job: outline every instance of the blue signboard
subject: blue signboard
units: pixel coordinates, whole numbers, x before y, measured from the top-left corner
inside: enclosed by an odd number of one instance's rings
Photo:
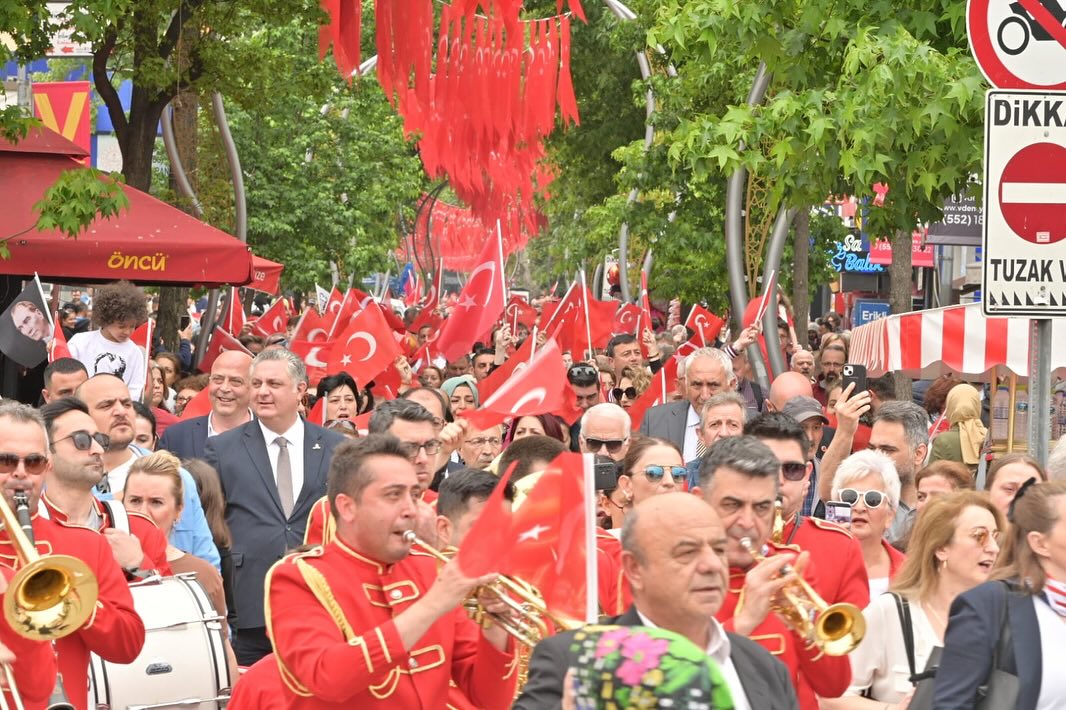
[[[877,300],[857,300],[854,305],[852,315],[853,327],[858,327],[875,320],[887,317],[891,311],[889,302]]]

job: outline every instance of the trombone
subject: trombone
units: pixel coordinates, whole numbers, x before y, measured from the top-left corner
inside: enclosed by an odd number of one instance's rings
[[[839,656],[848,654],[858,646],[864,636],[866,627],[865,620],[860,609],[851,603],[837,603],[829,606],[802,577],[798,577],[780,590],[773,609],[791,629],[810,644],[818,646],[826,655]],[[750,538],[741,538],[740,543],[757,562],[766,559],[769,549],[767,545],[758,550]],[[782,568],[782,575],[792,574],[793,570],[789,564]]]
[[[83,626],[94,612],[99,590],[95,575],[86,563],[72,556],[56,554],[43,556],[38,553],[32,540],[32,526],[30,521],[28,497],[25,492],[17,492],[14,497],[17,514],[11,508],[4,496],[0,494],[0,520],[16,552],[18,570],[8,584],[4,595],[3,614],[11,629],[25,638],[37,641],[54,641],[73,633]],[[3,674],[17,709],[22,710],[23,706],[11,667],[4,664]],[[57,683],[48,707],[55,710],[72,707],[64,697],[61,677],[57,676]],[[9,710],[6,701],[0,693],[0,709]]]
[[[549,624],[559,631],[582,627],[584,622],[564,618],[550,611],[539,591],[523,579],[501,575],[493,585],[484,587],[506,605],[515,616],[487,612],[473,593],[462,604],[474,621],[484,625],[487,621],[497,624],[520,643],[530,649],[551,633]],[[408,531],[403,534],[406,542],[417,544],[430,555],[445,563],[451,561],[451,555],[436,549],[419,539],[414,531]]]

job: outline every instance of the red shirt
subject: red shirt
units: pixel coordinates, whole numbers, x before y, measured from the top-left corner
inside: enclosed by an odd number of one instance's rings
[[[818,571],[816,590],[828,604],[847,602],[863,610],[869,603],[869,582],[860,544],[846,529],[834,523],[811,517],[804,517],[797,531],[794,518],[784,525],[781,547],[799,552],[804,550],[809,552],[812,563]]]
[[[95,614],[76,632],[55,642],[58,655],[58,670],[62,675],[66,690],[76,710],[85,710],[88,697],[88,667],[90,653],[95,653],[106,661],[121,664],[132,663],[141,652],[145,639],[145,627],[134,607],[130,590],[107,542],[98,532],[82,527],[65,527],[51,520],[36,515],[31,519],[38,554],[63,554],[78,558],[87,564],[97,579],[99,591]],[[8,537],[0,540],[0,565],[16,567],[18,558]]]
[[[11,667],[24,707],[28,710],[41,710],[45,707],[55,685],[57,666],[56,657],[50,642],[34,641],[17,634],[7,622],[5,618],[0,618],[0,642],[16,655],[16,661]],[[14,575],[14,570],[0,565],[0,570],[5,580],[10,581]],[[15,707],[12,696],[9,692],[3,692],[8,707]]]
[[[139,513],[126,511],[129,519],[130,534],[137,538],[144,553],[144,557],[138,566],[142,570],[154,570],[163,576],[169,576],[173,574],[166,557],[167,541],[162,532],[150,518]],[[69,516],[56,505],[46,494],[42,493],[41,498],[52,520],[65,527],[82,527],[69,522]],[[107,508],[101,501],[93,498],[93,504],[103,523],[97,532],[116,527]]]
[[[512,654],[494,648],[460,606],[437,620],[409,651],[405,649],[392,619],[415,603],[437,579],[436,559],[416,552],[395,565],[384,565],[367,558],[337,540],[306,553],[289,555],[274,566],[267,577],[267,622],[284,686],[285,706],[291,710],[366,707],[399,708],[439,708],[445,702],[452,677],[476,707],[490,709],[511,707],[515,678]],[[324,587],[333,598],[331,613],[319,598]]]
[[[243,672],[233,687],[227,710],[284,710],[286,706],[283,685],[274,655],[268,654]]]

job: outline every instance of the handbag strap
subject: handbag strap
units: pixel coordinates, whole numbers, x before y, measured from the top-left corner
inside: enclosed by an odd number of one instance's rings
[[[913,625],[909,605],[909,601],[901,595],[895,592],[890,592],[895,602],[901,625],[904,643],[910,671],[912,684],[916,673],[914,647]]]
[[[1000,630],[992,661],[992,668],[1009,672],[1002,662],[1008,658],[1013,658],[1012,630],[1009,621],[1009,608],[1011,592],[1010,583],[1004,582],[1005,591],[1000,620]]]

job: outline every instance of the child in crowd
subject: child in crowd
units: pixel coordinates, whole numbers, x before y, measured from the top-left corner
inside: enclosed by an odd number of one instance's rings
[[[140,399],[147,380],[143,350],[130,339],[133,332],[147,317],[145,294],[129,281],[120,281],[96,289],[94,301],[93,319],[100,326],[95,330],[74,335],[67,343],[72,357],[84,364],[90,376],[100,373],[111,373],[122,379],[129,388],[131,398],[135,401]]]

